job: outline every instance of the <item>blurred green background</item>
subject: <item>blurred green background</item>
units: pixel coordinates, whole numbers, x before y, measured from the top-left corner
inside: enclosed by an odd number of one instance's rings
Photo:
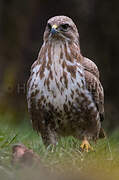
[[[105,118],[104,125],[107,130],[112,131],[116,129],[119,124],[119,114],[118,110],[119,104],[119,38],[119,11],[118,7],[119,3],[118,0],[113,1],[105,0],[102,1],[98,0],[69,0],[71,1],[63,0],[54,1],[42,0],[23,0],[19,1],[13,0],[1,0],[0,3],[0,121],[4,121],[9,120],[15,123],[21,122],[24,118],[24,116],[29,119],[27,111],[26,94],[26,83],[30,74],[30,67],[37,57],[39,51],[43,41],[43,34],[47,20],[51,17],[57,15],[66,15],[72,18],[76,24],[79,30],[80,38],[81,51],[83,55],[93,60],[98,66],[100,71],[101,77],[101,81],[104,87],[105,93]]]

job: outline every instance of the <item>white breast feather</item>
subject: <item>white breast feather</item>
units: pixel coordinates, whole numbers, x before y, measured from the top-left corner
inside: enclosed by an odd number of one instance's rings
[[[66,102],[68,101],[72,102],[71,93],[72,89],[75,92],[76,89],[79,88],[77,85],[77,83],[79,83],[81,88],[80,89],[80,91],[83,91],[84,85],[82,84],[82,80],[83,81],[85,85],[85,79],[79,74],[82,73],[83,75],[83,69],[81,65],[75,61],[73,63],[66,59],[65,52],[63,52],[63,59],[60,59],[61,50],[65,49],[64,48],[62,42],[57,41],[51,45],[51,57],[52,61],[51,70],[53,74],[53,80],[50,79],[50,88],[48,89],[46,85],[45,87],[44,84],[45,79],[47,79],[49,75],[49,72],[47,68],[46,67],[44,73],[45,75],[41,80],[38,74],[37,76],[37,72],[39,71],[40,65],[35,66],[33,70],[34,73],[32,79],[28,93],[28,97],[30,97],[30,94],[36,90],[36,89],[40,92],[36,95],[36,103],[40,99],[42,95],[46,98],[47,103],[49,103],[50,102],[53,106],[59,108],[57,109],[62,110],[64,104],[68,103]],[[66,64],[71,66],[76,65],[77,65],[76,79],[73,79],[73,83],[71,79],[72,77],[69,71],[68,73],[66,69],[66,68],[64,69],[67,73],[69,87],[67,88],[66,88],[63,80],[61,83],[60,79],[63,75],[63,69],[61,66],[60,60],[61,61],[66,61]],[[33,83],[38,85],[37,88],[32,89],[31,88],[31,87]],[[48,62],[48,51],[47,49],[46,56],[46,65]],[[78,97],[80,95],[78,95],[75,93],[74,92],[74,98]],[[61,95],[61,89],[64,88],[64,91]],[[68,52],[70,50],[67,43]],[[56,83],[57,80],[57,82],[59,86],[59,90]],[[56,97],[56,98],[53,97],[54,93]],[[67,99],[66,101],[66,97],[67,95]],[[80,73],[77,72],[79,71]],[[57,71],[57,75],[56,73]],[[30,104],[29,102],[28,104]],[[56,78],[56,81],[55,80]],[[50,89],[50,92],[49,90]]]

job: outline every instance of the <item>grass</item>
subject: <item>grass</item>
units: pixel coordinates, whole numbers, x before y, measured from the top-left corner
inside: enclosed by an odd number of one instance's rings
[[[12,145],[16,143],[21,143],[38,153],[41,159],[41,162],[53,172],[53,171],[57,172],[61,172],[63,173],[68,171],[72,174],[75,172],[79,173],[88,174],[87,173],[92,175],[92,173],[96,175],[98,174],[106,176],[108,176],[112,179],[118,179],[119,175],[119,135],[118,131],[116,131],[111,135],[110,135],[108,139],[99,140],[96,144],[92,143],[93,148],[94,146],[95,151],[91,152],[82,152],[80,151],[80,147],[81,141],[78,140],[72,137],[62,138],[60,139],[58,144],[55,148],[51,146],[50,146],[46,149],[42,142],[42,141],[41,137],[36,134],[33,130],[30,124],[26,118],[21,124],[17,125],[10,125],[10,123],[4,123],[0,121],[0,174],[3,173],[3,176],[8,177],[4,179],[9,178],[14,175],[14,169],[11,164],[11,153]]]

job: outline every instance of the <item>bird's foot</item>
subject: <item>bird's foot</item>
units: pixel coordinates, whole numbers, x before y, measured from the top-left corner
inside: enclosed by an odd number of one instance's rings
[[[80,146],[83,151],[89,152],[89,150],[93,151],[94,150],[92,146],[91,148],[91,146],[88,141],[89,140],[84,139],[81,145],[82,146]]]

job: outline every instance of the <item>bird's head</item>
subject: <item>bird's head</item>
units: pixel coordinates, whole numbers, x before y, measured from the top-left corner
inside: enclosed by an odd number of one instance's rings
[[[79,36],[78,31],[76,26],[72,20],[71,18],[64,16],[55,16],[48,20],[44,34],[44,41],[53,40],[67,40],[73,42],[79,42]]]

